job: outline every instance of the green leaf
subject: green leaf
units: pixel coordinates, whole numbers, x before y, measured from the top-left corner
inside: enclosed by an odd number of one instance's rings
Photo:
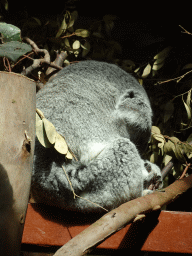
[[[89,31],[84,29],[77,29],[75,32],[76,35],[79,36],[84,37],[88,37],[89,35]]]
[[[190,142],[192,142],[192,135],[191,133],[187,139],[188,144]]]
[[[2,4],[7,12],[8,10],[8,1],[6,0],[1,0],[1,2],[0,4]]]
[[[57,38],[60,36],[61,36],[61,34],[65,32],[67,28],[67,25],[65,17],[64,18],[60,27],[56,35],[56,39]]]
[[[183,154],[183,149],[182,144],[176,144],[175,147],[175,152],[174,150],[176,158],[181,162],[185,163],[186,161],[186,160]]]
[[[191,89],[188,93],[186,103],[190,108],[191,100]]]
[[[145,78],[150,74],[151,70],[151,66],[149,63],[145,68],[142,75],[142,78]]]
[[[71,48],[68,38],[65,38],[64,41],[66,47]]]
[[[165,166],[171,161],[172,157],[173,156],[167,155],[166,154],[163,160]]]
[[[182,69],[182,70],[187,69],[192,69],[192,64],[190,63],[188,64],[186,64]]]
[[[156,65],[160,65],[158,64],[164,63],[165,59],[166,58],[159,58],[155,60],[154,63]]]
[[[164,64],[164,62],[160,62],[162,63],[156,64],[154,63],[152,67],[152,69],[156,71],[162,68]]]
[[[165,154],[172,156],[175,154],[173,154],[175,149],[175,144],[170,140],[167,141],[169,142],[166,142],[164,146],[164,150]]]
[[[158,159],[159,156],[157,152],[153,152],[150,157],[150,162],[155,163],[159,160]]]
[[[81,46],[83,49],[82,53],[82,57],[85,57],[88,53],[89,52],[91,47],[89,42],[86,41],[84,45],[81,44]]]
[[[176,157],[180,162],[185,163],[186,161],[185,157],[184,156],[185,150],[187,151],[187,148],[185,149],[185,144],[181,142],[178,138],[174,137],[169,137],[169,138],[168,142],[165,143],[164,150],[165,154]]]
[[[188,125],[190,123],[192,115],[191,113],[191,109],[190,106],[188,106],[184,101],[182,96],[182,98],[183,102],[186,109],[187,114],[188,118]]]
[[[30,45],[23,43],[21,43],[17,41],[14,41],[10,42],[0,45],[0,57],[6,57],[14,62],[16,62],[18,58],[19,58],[28,52],[32,51],[32,49]]]
[[[154,59],[160,59],[164,58],[165,59],[168,55],[172,47],[168,46],[170,47],[167,47],[160,52],[156,55],[155,54]]]
[[[79,12],[75,11],[71,13],[70,21],[69,22],[67,28],[69,28],[73,26],[74,24],[74,23],[78,17],[78,13]]]
[[[79,49],[81,45],[80,43],[81,42],[77,40],[73,43],[72,48],[75,50]]]
[[[3,41],[4,43],[14,41],[20,41],[21,43],[21,30],[17,27],[13,25],[2,22],[0,22],[0,32],[3,36]]]
[[[36,21],[39,26],[43,25],[41,23],[41,22],[38,18],[34,17],[31,18],[34,19]]]
[[[152,136],[155,140],[159,142],[158,145],[159,148],[163,148],[164,144],[165,144],[165,140],[163,135],[160,133],[160,129],[158,127],[154,126],[152,126],[152,131],[151,129],[152,135]]]

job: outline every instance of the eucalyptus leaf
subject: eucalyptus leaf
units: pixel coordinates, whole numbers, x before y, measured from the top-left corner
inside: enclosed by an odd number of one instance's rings
[[[72,160],[73,158],[72,154],[68,151],[66,155],[65,156],[67,159]]]
[[[161,133],[159,128],[156,126],[152,126],[151,130],[152,134],[157,134],[155,133],[160,134]]]
[[[184,101],[182,97],[182,99],[187,113],[188,119],[188,125],[190,123],[192,115],[191,114],[191,110],[190,106],[188,106]]]
[[[11,24],[3,23],[5,22],[0,22],[0,32],[3,36],[3,41],[4,43],[14,41],[20,41],[21,43],[21,30],[17,27]]]
[[[166,154],[170,156],[174,156],[175,145],[172,141],[168,140],[164,145],[164,150],[165,154]]]
[[[42,121],[41,120],[40,116],[36,113],[36,125],[38,121]]]
[[[72,12],[71,15],[70,20],[67,27],[69,28],[73,26],[75,21],[77,20],[78,16],[78,12],[76,11]]]
[[[41,26],[42,25],[41,21],[37,18],[36,17],[32,17],[32,19],[34,19],[36,21],[39,26]]]
[[[57,38],[60,36],[61,36],[61,34],[65,32],[67,28],[67,25],[65,17],[64,18],[60,27],[56,35],[56,39]]]
[[[89,52],[91,47],[89,42],[86,41],[84,45],[81,44],[81,46],[83,49],[82,53],[82,57],[85,57],[88,53]]]
[[[157,152],[153,152],[150,157],[150,162],[155,163],[158,161],[158,156],[159,156]]]
[[[191,90],[189,90],[187,97],[186,103],[190,108],[191,102]]]
[[[172,47],[168,46],[170,47],[167,47],[160,52],[156,55],[155,54],[154,59],[160,59],[164,58],[165,59],[168,55]]]
[[[183,148],[181,144],[176,144],[175,147],[175,155],[177,159],[181,162],[186,163],[186,160],[183,154]]]
[[[187,139],[187,142],[189,142],[187,143],[192,142],[192,132]],[[188,144],[188,145],[189,145],[190,144]]]
[[[45,118],[44,117],[44,114],[43,113],[40,109],[36,108],[36,116],[37,118],[37,114],[40,118],[41,119]]]
[[[28,52],[32,51],[32,49],[30,45],[23,43],[21,43],[17,41],[14,41],[10,42],[0,45],[0,57],[6,57],[14,62],[16,62],[18,58],[19,58]]]
[[[142,78],[145,78],[150,74],[151,70],[151,66],[149,63],[145,68],[142,75]]]
[[[54,147],[60,154],[64,154],[66,155],[68,151],[68,147],[66,142],[63,136],[62,136],[58,133],[56,133],[56,138]]]
[[[157,65],[163,63],[164,63],[165,59],[166,58],[159,58],[155,60],[153,64]]]
[[[51,144],[54,144],[56,140],[56,133],[57,133],[55,128],[53,124],[45,118],[42,119],[44,125],[45,131],[48,139]]]
[[[73,43],[72,48],[75,50],[79,49],[81,45],[80,43],[81,42],[77,40]]]
[[[46,148],[48,148],[52,147],[52,145],[49,141],[46,135],[46,133],[44,127],[43,122],[38,115],[37,113],[36,115],[36,135],[38,139],[41,144],[42,145]]]
[[[166,154],[163,160],[165,166],[171,161],[172,157],[173,156],[167,155]]]
[[[164,62],[157,64],[153,64],[152,69],[157,71],[158,70],[162,68],[164,64]]]
[[[187,69],[192,69],[192,63],[188,63],[190,64],[186,64],[182,69],[182,70]]]
[[[66,47],[67,47],[71,48],[68,38],[65,38],[64,42]]]
[[[75,32],[76,35],[79,36],[84,37],[88,37],[89,35],[89,31],[84,29],[77,29]]]

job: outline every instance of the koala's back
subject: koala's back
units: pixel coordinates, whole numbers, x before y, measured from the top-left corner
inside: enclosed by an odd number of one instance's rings
[[[58,132],[64,136],[72,151],[77,155],[87,147],[89,143],[103,143],[105,146],[105,142],[120,137],[129,137],[126,127],[120,120],[117,121],[114,115],[114,110],[119,98],[125,90],[132,88],[136,91],[142,92],[142,97],[148,101],[145,91],[139,83],[130,75],[115,65],[96,61],[82,61],[82,62],[68,66],[58,73],[57,77],[51,82],[46,85],[37,95],[37,108],[41,109],[45,115],[45,117],[53,123],[57,129]]]

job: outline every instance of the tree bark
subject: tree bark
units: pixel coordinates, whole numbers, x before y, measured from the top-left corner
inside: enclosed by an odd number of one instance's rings
[[[13,256],[20,255],[20,247],[26,211],[28,203],[31,180],[31,176],[33,161],[34,148],[35,138],[36,88],[35,82],[23,76],[14,73],[0,72],[0,93],[1,97],[0,104],[0,181],[0,254],[6,256]]]

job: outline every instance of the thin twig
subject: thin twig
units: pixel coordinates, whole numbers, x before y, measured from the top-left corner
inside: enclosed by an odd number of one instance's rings
[[[182,32],[187,34],[192,35],[190,32],[189,32],[184,28],[180,25],[178,26],[180,27],[185,31],[183,32],[182,30]]]
[[[182,79],[188,74],[192,72],[192,70],[189,71],[185,73],[185,74],[178,77],[167,80],[161,82],[157,82],[156,85],[158,85],[172,81],[177,80],[177,83],[180,82],[181,78]]]
[[[191,163],[187,164],[186,165],[186,166],[180,178],[178,179],[180,179],[184,178],[186,174],[188,169],[191,165]]]
[[[76,196],[77,197],[87,201],[101,208],[107,212],[108,212],[108,210],[99,205],[98,204],[91,201],[82,197],[78,196],[75,192],[72,186],[72,184],[66,172],[64,167],[62,165],[62,168],[66,176],[72,191],[74,196],[74,200]]]

